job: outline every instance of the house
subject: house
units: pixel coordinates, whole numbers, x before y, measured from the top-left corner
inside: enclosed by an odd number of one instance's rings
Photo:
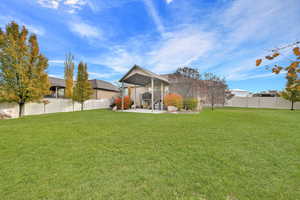
[[[169,74],[159,75],[140,67],[136,65],[130,69],[120,80],[122,84],[122,90],[124,95],[128,95],[130,92],[130,96],[134,103],[135,107],[144,108],[150,108],[153,110],[164,109],[163,101],[164,96],[169,93],[175,93],[180,94],[184,98],[195,98],[203,100],[205,104],[209,104],[213,98],[214,104],[219,104],[223,105],[225,102],[225,85],[219,82],[213,81],[202,80],[189,78],[184,76],[180,74]]]
[[[236,97],[249,97],[253,95],[249,92],[250,91],[239,89],[232,89],[230,90],[231,94],[232,94]]]
[[[120,91],[118,87],[108,82],[102,80],[98,80],[94,79],[95,80],[88,80],[91,84],[93,91],[93,95],[92,93],[91,99],[110,99],[112,98],[120,95]],[[63,79],[58,78],[54,77],[49,77],[49,80],[51,85],[50,90],[50,94],[45,97],[60,98],[64,98],[65,88],[65,80]]]
[[[277,97],[279,96],[279,92],[275,90],[270,90],[268,91],[264,91],[257,93],[253,94],[254,97]]]
[[[93,90],[92,99],[110,99],[116,97],[120,95],[120,91],[118,87],[108,82],[101,80],[93,79],[95,80],[89,80],[92,86]]]
[[[45,97],[56,98],[62,98],[64,97],[65,89],[66,85],[65,87],[65,80],[63,79],[58,78],[54,77],[50,77],[49,75],[50,86],[51,84],[50,89],[50,94]]]

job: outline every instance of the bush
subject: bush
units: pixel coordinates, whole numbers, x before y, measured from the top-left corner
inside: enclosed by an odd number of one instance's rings
[[[186,98],[188,99],[184,99],[183,103],[183,107],[187,110],[196,110],[198,104],[198,100],[195,98]]]
[[[125,96],[124,99],[124,109],[129,109],[131,107],[132,103],[132,102],[129,96]],[[118,109],[122,109],[122,99],[123,98],[119,97],[117,98],[116,98],[114,102]]]
[[[164,97],[164,104],[167,106],[174,106],[178,108],[178,109],[182,109],[183,104],[183,100],[181,96],[177,94],[172,93],[174,94],[169,94]]]

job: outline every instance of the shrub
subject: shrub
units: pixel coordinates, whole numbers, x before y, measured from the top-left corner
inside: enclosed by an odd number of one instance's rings
[[[183,103],[183,107],[187,110],[196,110],[198,104],[198,100],[195,98],[186,98],[188,99],[184,99]]]
[[[183,105],[183,100],[181,96],[177,94],[173,93],[174,94],[169,94],[164,97],[164,104],[167,106],[174,106],[178,108],[179,109],[181,109]]]
[[[132,102],[129,96],[125,96],[124,99],[124,109],[129,109],[131,107],[132,103]],[[118,109],[122,109],[122,99],[121,97],[117,97],[114,102]]]

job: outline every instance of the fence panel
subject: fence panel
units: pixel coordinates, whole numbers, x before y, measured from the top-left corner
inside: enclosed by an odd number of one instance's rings
[[[227,107],[240,107],[259,108],[266,108],[285,109],[290,109],[291,107],[291,102],[288,101],[280,97],[233,97],[233,98],[227,101],[225,105]],[[300,102],[298,102],[294,104],[294,108],[296,109],[300,109]]]
[[[38,103],[27,103],[25,106],[24,115],[36,115],[49,113],[66,112],[77,111],[81,110],[81,104],[74,102],[73,104],[72,100],[66,99],[45,98],[45,100],[48,100],[49,102],[48,104]],[[99,109],[104,109],[109,108],[111,103],[111,99],[102,99],[98,100],[89,100],[84,103],[84,109],[86,110]],[[0,103],[0,111],[3,112],[7,113],[13,117],[14,118],[18,117],[18,115],[19,109],[17,104],[15,103]]]

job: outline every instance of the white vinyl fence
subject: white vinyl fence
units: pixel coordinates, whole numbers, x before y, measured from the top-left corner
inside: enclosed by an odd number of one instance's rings
[[[227,107],[235,107],[262,108],[266,108],[285,109],[290,109],[291,107],[291,102],[288,101],[280,97],[233,97],[233,98],[227,101],[225,105]],[[294,103],[294,109],[300,109],[300,102],[296,102],[298,103]]]
[[[62,99],[46,98],[43,100],[48,100],[49,104],[44,105],[43,103],[26,103],[25,108],[24,115],[36,115],[49,113],[64,112],[78,111],[81,110],[81,104],[75,102],[73,106],[72,100],[66,99]],[[89,100],[84,103],[84,110],[100,109],[104,109],[109,108],[111,103],[111,99],[102,99],[100,100]],[[18,117],[19,109],[18,105],[14,103],[0,103],[0,112],[4,112],[9,114],[10,115],[14,118]]]

